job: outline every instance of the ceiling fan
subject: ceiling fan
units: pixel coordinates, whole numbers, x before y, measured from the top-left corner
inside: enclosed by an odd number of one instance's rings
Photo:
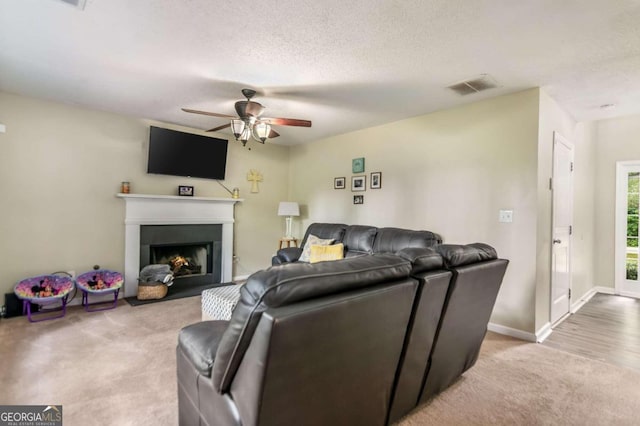
[[[182,108],[184,112],[231,119],[229,123],[207,130],[207,132],[218,131],[230,127],[236,139],[241,142],[244,147],[251,136],[257,141],[264,144],[266,139],[278,137],[279,133],[272,129],[272,125],[290,126],[311,127],[311,121],[298,119],[286,118],[276,118],[262,117],[265,107],[259,103],[251,100],[256,94],[255,90],[244,88],[242,92],[246,99],[235,103],[236,116],[218,113]]]

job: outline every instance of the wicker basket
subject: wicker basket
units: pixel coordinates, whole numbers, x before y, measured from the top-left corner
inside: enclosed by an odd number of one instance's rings
[[[167,295],[168,289],[167,285],[161,282],[147,282],[143,283],[141,281],[138,285],[137,300],[145,300],[162,299]]]

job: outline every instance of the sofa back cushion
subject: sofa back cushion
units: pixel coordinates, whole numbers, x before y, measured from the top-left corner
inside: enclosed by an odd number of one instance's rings
[[[323,223],[314,223],[308,226],[303,239],[299,247],[304,247],[308,239],[309,235],[314,235],[319,238],[324,239],[333,239],[335,243],[342,242],[347,225],[343,224]]]
[[[377,227],[358,225],[352,225],[347,227],[344,235],[343,242],[345,247],[345,251],[348,257],[356,256],[364,254],[372,254],[374,241],[377,233]]]
[[[236,404],[242,422],[223,424],[264,425],[298,425],[313,426],[336,425],[385,425],[396,374],[417,288],[417,281],[409,278],[315,299],[277,308],[269,308],[262,316],[233,380],[229,395]]]
[[[306,300],[372,286],[409,277],[411,265],[408,261],[393,255],[359,256],[336,262],[324,262],[312,264],[302,263],[275,266],[268,269],[254,273],[240,291],[240,299],[233,313],[228,327],[222,337],[216,355],[213,367],[213,383],[218,392],[227,392],[264,311],[269,308],[284,306]]]
[[[458,266],[452,266],[453,277],[449,286],[446,301],[442,311],[438,333],[431,352],[429,368],[419,402],[424,402],[451,385],[467,370],[474,365],[478,357],[491,315],[508,263],[506,259],[494,259],[484,260],[484,254],[483,259]],[[476,253],[485,251],[473,246],[459,246],[457,252]],[[445,262],[451,266],[450,260],[445,258]]]
[[[395,253],[400,250],[407,248],[419,248],[434,247],[442,242],[440,236],[429,231],[419,231],[396,228],[379,228],[376,237],[373,249],[373,253]]]

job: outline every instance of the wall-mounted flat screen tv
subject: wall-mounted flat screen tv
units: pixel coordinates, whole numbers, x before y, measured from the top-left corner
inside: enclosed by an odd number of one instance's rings
[[[150,131],[148,163],[147,173],[212,179],[225,179],[228,140],[214,138],[151,126]]]

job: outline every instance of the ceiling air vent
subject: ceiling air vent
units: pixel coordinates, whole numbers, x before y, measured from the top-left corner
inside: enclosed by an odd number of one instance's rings
[[[489,89],[498,87],[497,82],[490,75],[486,74],[482,74],[480,77],[456,83],[447,87],[447,88],[452,90],[458,94],[462,96],[473,94],[482,91]]]
[[[86,5],[87,0],[57,0],[75,7],[80,10],[84,10]]]

